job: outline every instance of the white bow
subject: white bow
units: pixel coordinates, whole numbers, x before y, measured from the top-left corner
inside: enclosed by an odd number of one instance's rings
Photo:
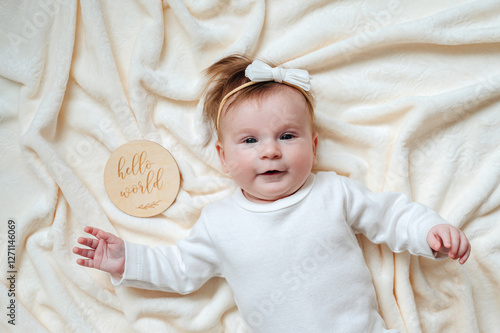
[[[256,60],[245,69],[245,76],[254,82],[273,81],[281,83],[284,82],[299,87],[305,91],[309,91],[311,87],[309,74],[308,71],[299,69],[288,69],[277,67],[273,68],[261,61]]]

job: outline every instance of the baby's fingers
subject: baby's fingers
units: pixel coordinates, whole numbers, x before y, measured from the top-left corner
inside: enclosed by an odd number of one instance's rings
[[[439,230],[437,236],[440,240],[441,244],[440,250],[438,250],[442,253],[447,253],[449,256],[451,251],[452,243],[452,239],[449,228],[444,227]]]
[[[462,264],[464,264],[468,259],[470,255],[471,251],[471,247],[469,246],[465,254],[460,258],[459,262]]]
[[[94,268],[93,261],[92,259],[77,259],[77,264],[78,264],[85,267]]]
[[[450,246],[445,246],[449,248],[449,257],[453,259],[457,259],[459,256],[459,252],[458,252],[461,245],[461,239],[460,235],[461,231],[459,229],[455,228],[450,228],[449,231],[450,242]]]
[[[97,239],[93,239],[89,238],[79,237],[77,241],[78,241],[79,244],[87,246],[93,249],[96,249],[99,243],[99,240]]]
[[[85,232],[94,236],[97,237],[97,235],[100,231],[103,232],[103,231],[97,228],[89,226],[85,226],[84,229]]]
[[[102,239],[108,243],[112,243],[113,244],[119,242],[120,239],[113,234],[111,233],[106,232],[100,229],[88,226],[84,227],[84,231],[90,234],[91,234],[97,238],[96,242],[97,244],[99,239]]]
[[[463,232],[461,232],[461,236],[460,247],[459,252],[457,256],[459,258],[459,262],[460,264],[464,264],[468,259],[470,255],[471,250],[471,246],[467,238]]]
[[[470,254],[470,244],[466,236],[459,228],[453,228],[449,230],[450,234],[451,246],[449,250],[449,257],[453,259],[459,259],[460,264],[464,264],[467,260]]]
[[[95,252],[94,250],[87,249],[83,249],[78,247],[74,247],[73,249],[73,253],[93,260]],[[81,260],[84,260],[82,259],[78,259],[77,262]]]

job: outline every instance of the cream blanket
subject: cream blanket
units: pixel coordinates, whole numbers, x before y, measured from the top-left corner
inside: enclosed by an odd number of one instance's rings
[[[390,252],[386,246],[373,245],[360,236],[360,241],[373,276],[381,312],[388,326],[406,332],[495,332],[500,326],[500,37],[500,5],[497,0],[409,1],[288,1],[144,0],[140,1],[4,0],[0,2],[0,195],[1,239],[0,331],[39,332],[244,332],[231,292],[223,279],[212,279],[200,290],[187,296],[125,288],[114,290],[106,273],[77,266],[71,250],[87,224],[113,232],[135,243],[170,244],[187,235],[204,205],[229,195],[235,186],[221,171],[212,140],[205,146],[209,129],[202,121],[200,100],[205,82],[200,72],[220,57],[236,52],[252,54],[267,60],[309,70],[317,100],[316,116],[320,138],[317,170],[332,170],[363,182],[374,191],[397,190],[434,209],[469,235],[474,252],[464,267],[451,260],[440,262]],[[165,213],[153,218],[133,218],[116,209],[107,196],[101,174],[110,153],[125,142],[144,138],[160,143],[174,155],[182,174],[181,189],[175,203]],[[15,279],[9,279],[9,237],[15,234]],[[15,300],[15,326],[9,324],[10,301]],[[9,234],[8,221],[15,221],[15,230]]]

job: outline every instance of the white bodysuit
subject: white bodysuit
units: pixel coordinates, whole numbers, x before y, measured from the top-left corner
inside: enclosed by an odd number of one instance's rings
[[[268,204],[258,204],[248,201],[239,189],[232,196],[208,205],[203,210],[189,237],[179,241],[176,246],[159,246],[154,248],[126,242],[126,258],[125,271],[121,280],[112,278],[114,284],[186,294],[199,288],[213,276],[224,277],[232,289],[240,312],[250,332],[348,332],[396,332],[385,328],[384,323],[377,311],[378,307],[370,273],[354,233],[362,233],[374,243],[386,243],[395,253],[407,250],[412,254],[435,258],[426,241],[427,232],[435,225],[447,222],[436,213],[420,204],[411,202],[406,196],[395,192],[373,193],[360,183],[330,172],[320,172],[310,176],[300,190],[290,196]]]

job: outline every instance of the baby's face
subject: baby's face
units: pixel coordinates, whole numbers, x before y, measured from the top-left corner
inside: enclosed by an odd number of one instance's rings
[[[243,194],[251,201],[259,203],[271,202],[293,194],[303,185],[316,161],[317,133],[313,133],[310,113],[307,102],[299,91],[291,87],[287,88],[258,99],[252,98],[241,102],[230,108],[221,120],[221,135],[222,141],[217,141],[216,146],[224,172],[228,173],[243,190]]]

